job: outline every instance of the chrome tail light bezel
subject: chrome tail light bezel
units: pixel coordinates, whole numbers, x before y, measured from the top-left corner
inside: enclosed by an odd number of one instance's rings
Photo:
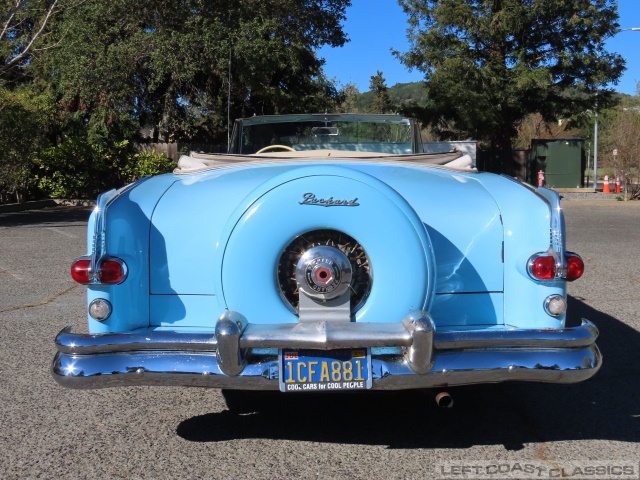
[[[117,285],[122,283],[127,279],[129,270],[127,264],[120,258],[109,256],[103,258],[95,269],[92,268],[92,260],[90,256],[81,256],[74,260],[71,267],[72,277],[75,282],[85,285]],[[101,274],[101,267],[107,262],[114,262],[120,265],[122,272],[122,276],[116,281],[104,281]],[[87,281],[82,281],[76,278],[73,274],[74,269],[79,262],[88,263],[87,269]]]
[[[560,260],[555,252],[545,252],[543,253],[536,253],[530,257],[527,263],[527,273],[533,280],[541,282],[560,280],[573,281],[579,279],[584,273],[584,263],[578,254],[571,252],[567,252]],[[536,261],[541,258],[547,258],[554,263],[554,275],[548,278],[539,277],[534,274],[534,270],[536,263]],[[578,259],[582,267],[580,274],[574,277],[569,275],[569,267],[570,261],[567,259]]]
[[[560,197],[557,192],[547,188],[541,187],[534,190],[549,205],[550,221],[550,244],[549,249],[545,252],[537,253],[531,256],[527,263],[527,272],[534,281],[545,282],[559,280],[574,281],[581,277],[584,272],[584,263],[579,255],[566,251],[566,231],[564,215],[560,202]],[[555,263],[555,275],[551,278],[539,278],[534,275],[532,270],[535,261],[542,257],[546,257],[553,258]],[[578,257],[582,266],[580,274],[574,277],[569,275],[569,264],[568,260]]]

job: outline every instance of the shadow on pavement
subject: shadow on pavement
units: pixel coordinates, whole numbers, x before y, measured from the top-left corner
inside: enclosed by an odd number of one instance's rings
[[[92,207],[77,207],[58,207],[47,209],[36,210],[8,213],[0,213],[0,227],[39,226],[54,226],[59,227],[66,223],[86,223],[92,210]]]
[[[186,440],[198,442],[214,442],[252,438],[278,439],[388,446],[395,449],[430,448],[468,448],[475,445],[502,445],[508,450],[521,450],[526,443],[592,439],[640,442],[640,383],[637,378],[640,368],[637,363],[640,333],[614,318],[593,309],[578,299],[569,297],[570,313],[577,319],[583,317],[592,320],[600,329],[599,345],[604,355],[604,365],[595,377],[583,383],[566,385],[521,383],[468,386],[448,389],[456,401],[453,409],[439,409],[434,402],[434,392],[422,391],[284,395],[278,392],[254,392],[255,413],[240,415],[227,411],[208,414],[188,419],[178,425],[177,434]]]

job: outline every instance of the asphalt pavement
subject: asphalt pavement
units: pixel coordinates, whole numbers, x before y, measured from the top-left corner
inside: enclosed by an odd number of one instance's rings
[[[456,403],[452,409],[437,409],[431,391],[353,394],[261,395],[261,406],[255,413],[240,415],[227,411],[220,391],[207,389],[143,387],[81,391],[65,390],[53,381],[49,369],[55,350],[53,339],[60,329],[71,324],[75,331],[86,331],[84,289],[69,278],[70,260],[85,253],[87,208],[65,207],[0,215],[0,479],[47,478],[153,478],[282,478],[359,479],[442,478],[442,464],[469,464],[491,461],[506,465],[530,463],[549,467],[541,476],[523,474],[521,478],[548,478],[552,469],[568,462],[613,464],[625,462],[640,462],[640,202],[565,201],[569,248],[581,254],[586,262],[586,276],[569,286],[570,323],[577,324],[582,316],[599,326],[604,365],[595,378],[576,385],[512,384],[482,385],[449,389]],[[569,478],[602,478],[592,475],[574,475]],[[447,478],[463,478],[450,469]]]

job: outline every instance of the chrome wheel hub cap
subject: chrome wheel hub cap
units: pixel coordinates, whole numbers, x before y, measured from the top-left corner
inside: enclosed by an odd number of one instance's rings
[[[306,251],[297,263],[295,274],[298,287],[302,293],[311,298],[323,301],[330,300],[341,296],[349,289],[352,277],[352,269],[348,257],[338,249],[330,246],[316,246]]]

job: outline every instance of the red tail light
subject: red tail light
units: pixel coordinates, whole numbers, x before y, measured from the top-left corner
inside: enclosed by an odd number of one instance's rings
[[[530,276],[537,280],[552,280],[556,278],[556,262],[555,257],[547,255],[534,255],[529,261],[528,268]]]
[[[566,257],[567,267],[567,274],[566,279],[569,281],[573,281],[579,278],[583,275],[585,268],[584,263],[580,256],[576,254],[572,253],[567,253]]]
[[[124,263],[120,261],[116,260],[107,260],[103,261],[99,269],[99,275],[101,283],[112,284],[117,284],[122,282],[125,278],[125,272]]]
[[[73,280],[81,284],[89,284],[91,280],[89,276],[90,259],[79,258],[75,260],[72,265],[71,270],[71,275]]]
[[[71,268],[71,277],[77,282],[83,284],[97,283],[106,284],[117,284],[122,282],[126,277],[127,271],[126,266],[122,260],[118,259],[108,259],[103,261],[100,265],[97,272],[97,281],[94,281],[90,274],[90,268],[91,260],[87,258],[83,257],[74,261]]]

